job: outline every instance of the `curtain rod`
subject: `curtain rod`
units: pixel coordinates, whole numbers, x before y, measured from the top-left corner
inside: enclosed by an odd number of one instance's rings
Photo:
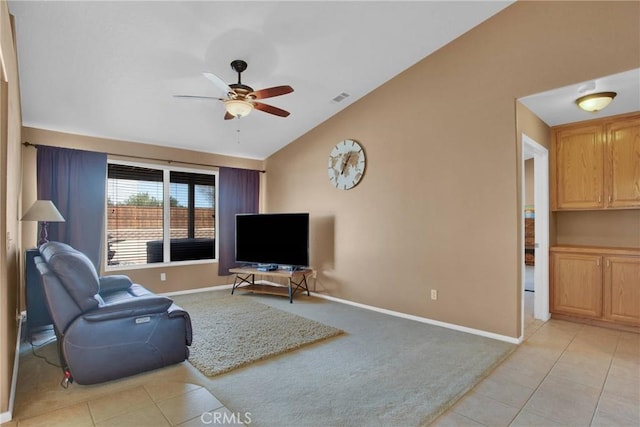
[[[175,163],[176,164],[180,164],[200,166],[209,167],[228,167],[226,166],[214,165],[208,164],[188,162],[179,161],[148,157],[139,156],[133,155],[125,155],[114,153],[108,153],[108,152],[104,154],[110,155],[145,160],[150,160],[154,161],[165,162],[169,164]],[[50,146],[42,144],[34,144],[26,141],[21,144],[27,146],[31,146],[37,148],[40,146],[44,146],[56,148],[67,148],[63,147]],[[257,170],[261,173],[266,173],[266,170]],[[253,170],[255,169],[239,168],[235,168],[238,169]]]

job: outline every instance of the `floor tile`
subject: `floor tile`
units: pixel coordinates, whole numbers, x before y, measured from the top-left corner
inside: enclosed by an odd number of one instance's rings
[[[599,410],[609,414],[613,414],[629,421],[637,421],[636,425],[640,425],[640,400],[626,396],[614,394],[605,390],[602,394],[598,407]]]
[[[159,381],[151,383],[145,384],[144,387],[147,391],[154,402],[158,402],[196,390],[204,387],[194,384],[174,381],[170,382],[164,381]]]
[[[179,425],[181,427],[190,427],[218,425],[245,425],[244,423],[250,424],[252,422],[250,413],[233,413],[228,409],[224,407],[212,411],[208,411],[199,416]]]
[[[599,361],[585,360],[578,362],[574,360],[562,357],[554,366],[549,373],[549,376],[561,378],[599,389],[603,386],[609,370],[609,363],[603,363]]]
[[[482,424],[493,426],[508,426],[518,413],[518,409],[512,407],[480,394],[474,392],[467,394],[459,403],[454,406],[453,411],[460,415],[464,416]]]
[[[201,415],[205,412],[215,410],[223,406],[207,389],[201,388],[191,392],[162,401],[157,404],[164,415],[172,425],[176,425],[183,423]]]
[[[534,392],[534,388],[524,387],[514,382],[507,378],[496,375],[491,375],[479,384],[474,390],[477,393],[513,407],[518,408],[522,407]]]
[[[622,354],[616,354],[611,362],[610,375],[624,377],[626,378],[631,377],[640,377],[640,359],[630,355]]]
[[[552,426],[558,424],[542,416],[526,410],[522,410],[513,421],[510,425],[512,427],[533,427]]]
[[[546,376],[548,372],[528,368],[525,366],[519,367],[515,362],[508,365],[504,364],[498,366],[488,378],[492,378],[496,375],[501,377],[504,376],[514,383],[527,388],[536,389]]]
[[[39,416],[22,420],[18,420],[18,427],[33,427],[37,426],[58,427],[77,427],[94,426],[93,421],[88,407],[86,403],[82,403],[49,412]]]
[[[619,339],[618,345],[616,349],[616,354],[620,354],[635,355],[636,357],[640,357],[640,334],[627,332],[622,332]]]
[[[637,402],[640,407],[640,375],[633,375],[625,377],[619,376],[609,375],[606,380],[604,387],[604,391],[621,396],[624,396]]]
[[[104,421],[96,423],[96,427],[142,427],[146,426],[161,427],[169,427],[170,424],[156,405],[152,404],[151,405],[115,416]]]
[[[91,413],[95,422],[97,423],[122,414],[151,405],[153,402],[143,386],[133,388],[114,393],[105,396],[93,399],[88,402]]]
[[[629,419],[624,417],[623,414],[617,413],[609,413],[598,408],[591,424],[592,427],[611,427],[616,426],[627,427],[637,427],[640,423],[640,419]]]
[[[548,376],[539,387],[524,407],[525,410],[532,412],[556,422],[574,425],[588,425],[592,418],[597,404],[600,393],[599,389],[587,386],[563,379],[555,378]]]
[[[429,426],[434,427],[477,427],[484,426],[484,424],[479,423],[464,416],[452,411],[449,411],[437,419],[434,423]]]

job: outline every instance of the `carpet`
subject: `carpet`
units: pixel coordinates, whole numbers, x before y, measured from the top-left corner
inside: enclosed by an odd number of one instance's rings
[[[273,358],[267,363],[256,363],[213,378],[206,386],[216,398],[229,404],[228,408],[235,412],[251,412],[252,426],[306,427],[310,426],[391,427],[427,425],[484,377],[517,346],[512,344],[401,318],[318,298],[302,298],[290,305],[286,298],[265,298],[264,303],[344,330],[345,334],[317,345],[304,347],[283,357]]]
[[[262,359],[293,350],[324,339],[342,334],[342,330],[257,302],[246,296],[225,294],[218,292],[204,292],[194,294],[174,296],[173,301],[190,314],[193,328],[193,340],[190,350],[189,362],[207,376],[215,376]]]

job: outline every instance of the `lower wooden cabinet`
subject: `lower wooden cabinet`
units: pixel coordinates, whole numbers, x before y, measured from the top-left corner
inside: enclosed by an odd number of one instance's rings
[[[610,256],[605,257],[604,282],[604,316],[607,320],[640,325],[640,257]]]
[[[551,281],[550,303],[551,313],[640,327],[640,249],[612,248],[577,246],[556,246],[551,249],[550,277]]]
[[[552,260],[553,270],[553,291],[552,295],[554,311],[569,314],[593,317],[602,317],[602,267],[601,256],[572,253],[555,253]]]

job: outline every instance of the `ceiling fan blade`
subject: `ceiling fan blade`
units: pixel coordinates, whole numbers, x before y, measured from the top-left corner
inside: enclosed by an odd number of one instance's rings
[[[235,118],[235,116],[234,116],[228,112],[225,112],[224,119],[225,120],[230,120]]]
[[[289,112],[273,106],[257,102],[253,102],[252,104],[254,105],[255,109],[272,114],[282,117],[286,117],[290,115],[290,113]]]
[[[254,99],[263,99],[282,95],[290,93],[295,90],[290,86],[286,85],[284,86],[278,86],[264,89],[255,91],[249,94],[248,96]]]
[[[219,77],[212,73],[207,72],[203,72],[203,75],[208,79],[217,87],[226,94],[234,93],[230,86]]]
[[[173,97],[178,98],[185,98],[198,99],[217,100],[224,101],[225,99],[217,97],[202,96],[192,95],[173,95]]]

